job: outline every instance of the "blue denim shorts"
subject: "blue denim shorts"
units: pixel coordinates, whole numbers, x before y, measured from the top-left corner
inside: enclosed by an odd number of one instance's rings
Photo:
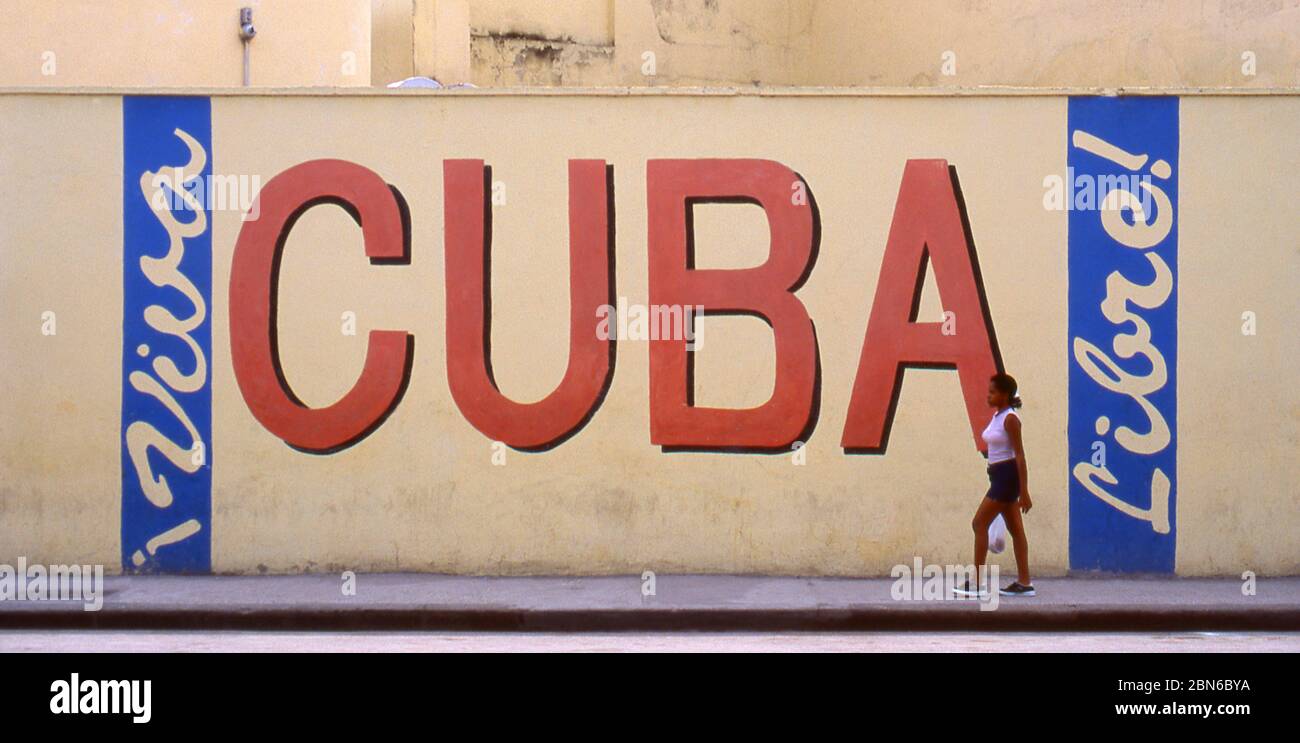
[[[1020,488],[1018,465],[1016,459],[1010,459],[988,465],[987,471],[991,485],[985,497],[1003,503],[1013,503],[1018,500]]]

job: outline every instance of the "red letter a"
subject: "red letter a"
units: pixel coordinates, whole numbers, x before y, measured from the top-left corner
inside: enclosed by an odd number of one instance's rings
[[[905,366],[957,369],[976,448],[986,450],[980,434],[988,416],[986,396],[989,377],[1002,368],[973,245],[968,240],[954,172],[944,159],[910,160],[906,164],[850,402],[841,444],[848,451],[884,452]],[[928,254],[944,310],[954,312],[955,332],[946,335],[942,322],[915,322]]]

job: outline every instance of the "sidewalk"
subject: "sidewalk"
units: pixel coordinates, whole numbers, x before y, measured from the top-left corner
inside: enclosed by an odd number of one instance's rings
[[[949,631],[972,630],[1031,631],[1250,631],[1300,631],[1300,577],[1258,578],[1256,596],[1243,596],[1237,579],[1075,577],[1037,580],[1035,598],[1000,597],[995,610],[980,611],[980,602],[967,600],[893,600],[890,578],[862,579],[705,575],[657,575],[654,596],[643,596],[640,576],[586,577],[475,577],[420,574],[363,574],[356,576],[356,596],[343,596],[341,577],[332,573],[288,576],[107,576],[101,612],[84,611],[81,602],[0,601],[0,629],[190,629],[532,631]]]

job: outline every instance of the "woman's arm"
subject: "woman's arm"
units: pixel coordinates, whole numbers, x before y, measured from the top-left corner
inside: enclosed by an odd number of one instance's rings
[[[1022,512],[1027,513],[1032,507],[1032,501],[1030,497],[1028,488],[1027,465],[1023,448],[1021,422],[1017,414],[1006,415],[1004,426],[1010,439],[1016,458],[1019,476],[1020,487],[1019,500]]]

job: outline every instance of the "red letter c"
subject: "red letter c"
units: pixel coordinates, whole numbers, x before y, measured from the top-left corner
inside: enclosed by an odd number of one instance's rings
[[[243,223],[235,248],[230,278],[229,311],[232,361],[240,391],[253,416],[268,430],[293,447],[316,453],[328,453],[353,445],[377,428],[396,406],[408,383],[414,337],[405,331],[377,330],[370,331],[363,372],[350,391],[332,406],[310,409],[295,397],[279,366],[275,304],[280,260],[286,239],[297,219],[310,207],[323,203],[335,203],[348,210],[361,227],[366,255],[374,262],[406,262],[408,231],[400,195],[371,170],[347,161],[324,159],[301,163],[277,175],[263,187],[252,210],[261,218]]]

